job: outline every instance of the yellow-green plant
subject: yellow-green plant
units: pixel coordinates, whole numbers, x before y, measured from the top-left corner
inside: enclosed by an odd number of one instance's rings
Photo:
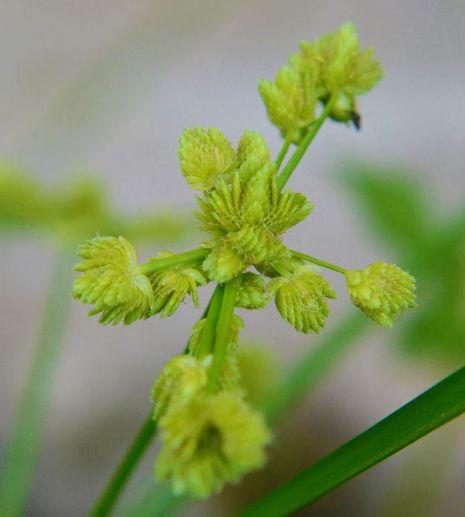
[[[243,322],[234,312],[238,309],[259,310],[274,298],[279,314],[298,331],[319,333],[325,326],[330,301],[336,295],[320,268],[325,268],[344,274],[352,302],[370,318],[389,327],[397,315],[415,304],[415,280],[397,266],[379,262],[362,269],[349,270],[287,247],[284,238],[286,231],[310,216],[313,206],[304,195],[285,188],[288,180],[326,119],[360,125],[360,116],[355,106],[356,98],[371,89],[382,76],[381,69],[371,50],[361,50],[354,27],[348,24],[313,43],[302,43],[301,48],[277,74],[275,81],[260,81],[259,90],[271,121],[280,131],[285,141],[275,161],[263,137],[255,131],[245,130],[235,148],[217,128],[186,129],[180,138],[179,153],[181,170],[189,186],[199,192],[197,218],[208,237],[195,249],[178,254],[166,253],[156,255],[144,263],[139,263],[134,248],[124,237],[96,237],[85,242],[78,251],[84,261],[75,268],[83,274],[76,279],[73,294],[79,300],[93,305],[90,315],[99,313],[102,324],[132,323],[155,315],[172,316],[189,295],[197,306],[197,288],[214,282],[214,293],[203,316],[193,329],[184,355],[175,357],[163,369],[152,391],[155,424],[148,421],[135,443],[138,451],[157,425],[161,432],[162,448],[155,466],[156,476],[162,480],[171,480],[174,493],[204,498],[221,490],[226,483],[235,483],[246,473],[263,465],[272,435],[262,415],[245,402],[237,364],[238,334]],[[94,515],[104,515],[112,505],[134,461],[129,457],[95,508]],[[297,146],[291,158],[280,168],[291,145]]]

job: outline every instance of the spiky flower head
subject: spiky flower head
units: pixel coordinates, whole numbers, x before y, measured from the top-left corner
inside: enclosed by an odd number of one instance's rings
[[[315,117],[315,110],[318,99],[316,85],[318,77],[318,67],[304,60],[301,55],[296,54],[291,57],[288,65],[278,71],[274,81],[263,80],[259,82],[259,91],[266,108],[270,121],[280,130],[282,137],[296,143],[300,141],[306,130]]]
[[[383,73],[381,66],[378,60],[374,58],[374,51],[371,47],[361,51],[357,32],[353,24],[347,23],[341,26],[338,31],[326,35],[318,39],[315,43],[301,42],[301,48],[303,62],[307,62],[309,67],[314,68],[316,63],[319,68],[317,90],[319,99],[325,102],[332,96],[335,101],[332,112],[330,116],[335,120],[346,122],[352,120],[357,127],[359,123],[359,117],[356,110],[355,97],[366,93],[373,88],[382,77]]]
[[[116,324],[122,321],[128,325],[139,319],[145,319],[152,314],[154,306],[154,298],[152,289],[149,279],[139,271],[136,252],[130,242],[122,237],[99,237],[84,242],[79,248],[78,254],[84,260],[79,264],[75,266],[75,270],[84,273],[75,280],[73,288],[73,296],[83,303],[95,305],[88,315],[93,315],[101,313],[100,324]]]
[[[213,236],[214,240],[211,245],[212,250],[203,263],[203,267],[210,278],[220,282],[225,282],[237,276],[248,266],[269,263],[282,257],[287,254],[287,250],[281,240],[281,235],[288,229],[297,224],[310,214],[313,207],[302,194],[280,191],[277,181],[276,170],[269,163],[245,179],[240,172],[234,173],[231,182],[220,180],[213,190],[205,194],[204,198],[199,200],[201,210],[198,214],[202,228]]]
[[[247,272],[240,276],[237,292],[236,306],[242,308],[251,310],[254,309],[260,309],[266,306],[268,302],[268,297],[266,291],[266,282],[262,276],[249,272]]]
[[[152,389],[151,398],[155,404],[154,413],[154,419],[159,419],[166,411],[169,405],[186,403],[191,398],[205,388],[207,383],[207,368],[211,362],[211,356],[206,357],[201,361],[188,354],[172,357],[169,361],[163,368]]]
[[[154,297],[154,313],[159,313],[163,316],[168,317],[172,315],[176,311],[187,295],[191,296],[195,307],[198,307],[197,285],[205,285],[207,281],[202,273],[197,268],[181,265],[146,274],[147,275],[153,287]],[[170,252],[161,252],[152,259],[157,259],[175,255]]]
[[[324,326],[326,318],[330,312],[326,299],[336,297],[335,293],[325,278],[311,266],[304,265],[298,267],[286,276],[282,276],[272,279],[269,284],[270,294],[275,296],[275,304],[281,316],[297,330],[304,333],[314,332],[319,333]]]
[[[229,142],[219,130],[215,128],[204,129],[202,128],[195,128],[193,129],[185,129],[180,141],[179,150],[179,156],[181,169],[188,183],[193,189],[202,191],[211,189],[214,185],[218,175],[224,174],[234,169],[236,158],[235,151]]]
[[[347,286],[353,303],[370,318],[380,324],[389,327],[393,325],[394,318],[405,310],[416,306],[416,285],[415,280],[411,275],[395,265],[382,262],[376,262],[361,270],[350,270],[345,273]]]
[[[188,404],[172,405],[160,422],[162,447],[155,466],[156,477],[160,480],[170,480],[175,494],[187,494],[193,497],[203,499],[220,491],[225,484],[238,482],[243,475],[262,466],[266,459],[265,449],[271,439],[271,434],[259,413],[251,409],[238,394],[231,392],[221,392],[215,395],[193,397]]]

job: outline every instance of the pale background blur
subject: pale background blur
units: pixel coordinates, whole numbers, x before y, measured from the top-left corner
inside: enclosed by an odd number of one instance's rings
[[[352,20],[358,28],[363,45],[375,45],[387,75],[375,90],[359,100],[364,124],[360,134],[339,125],[326,125],[292,180],[292,188],[306,193],[317,208],[289,239],[302,250],[353,268],[377,259],[395,260],[392,252],[371,242],[330,171],[347,156],[397,162],[421,172],[445,204],[455,205],[465,196],[465,4],[462,0],[360,1],[248,0],[149,1],[137,0],[2,0],[0,8],[0,153],[52,184],[77,170],[97,171],[105,179],[118,205],[125,210],[193,205],[194,196],[182,178],[177,161],[177,139],[185,126],[218,126],[235,143],[245,127],[263,132],[275,152],[280,147],[278,133],[268,122],[256,88],[258,78],[271,78],[302,39],[311,39]],[[170,320],[153,319],[125,328],[101,327],[95,319],[85,319],[86,307],[74,303],[56,383],[45,443],[28,512],[32,516],[83,516],[147,412],[149,389],[162,364],[184,346],[189,329],[199,315],[187,304]],[[431,363],[414,368],[389,347],[389,332],[372,333],[321,386],[313,399],[295,414],[286,432],[321,433],[325,451],[353,436],[442,377]],[[53,253],[37,240],[18,239],[0,244],[0,444],[6,436],[31,355],[50,270]],[[318,515],[372,515],[398,457],[341,489],[334,503]],[[283,361],[289,361],[319,338],[300,336],[282,321],[272,305],[260,314],[245,314],[245,336],[269,343]],[[464,434],[453,435],[462,443],[439,515],[464,515]],[[340,277],[330,277],[340,294],[327,325],[332,326],[349,305]],[[213,509],[192,508],[187,514],[222,514],[217,506]],[[143,467],[147,473],[154,458],[153,451]],[[457,431],[459,421],[440,433]],[[286,465],[288,478],[298,468]],[[299,468],[310,462],[300,457]]]

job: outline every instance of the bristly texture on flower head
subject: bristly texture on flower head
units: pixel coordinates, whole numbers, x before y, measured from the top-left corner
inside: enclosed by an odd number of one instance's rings
[[[268,296],[266,292],[266,282],[262,276],[249,272],[247,272],[239,277],[239,283],[237,292],[236,307],[244,308],[249,310],[260,309],[266,306],[268,302]]]
[[[304,333],[314,332],[319,333],[324,326],[326,318],[329,313],[329,309],[326,298],[335,298],[335,294],[324,277],[310,266],[297,266],[294,271],[287,276],[282,276],[272,279],[269,284],[270,294],[275,296],[275,304],[281,316],[297,330]]]
[[[298,143],[315,117],[315,111],[318,99],[317,92],[318,66],[309,66],[308,62],[303,62],[302,56],[296,54],[291,57],[288,65],[278,71],[274,81],[260,80],[259,85],[259,91],[266,108],[270,120],[280,131],[283,138],[288,139],[294,143]]]
[[[357,112],[356,97],[366,93],[373,88],[383,75],[382,69],[371,48],[361,50],[357,32],[352,24],[348,23],[341,26],[338,31],[326,35],[313,42],[302,42],[300,52],[291,56],[288,64],[278,71],[274,81],[260,81],[259,90],[270,120],[280,131],[283,137],[297,143],[301,140],[314,118],[316,104],[318,100],[325,104],[332,97],[331,117],[334,121],[351,122],[358,128],[360,124],[360,117]]]
[[[214,128],[205,129],[201,128],[196,128],[192,129],[185,129],[180,141],[179,150],[179,156],[181,169],[188,183],[193,189],[202,191],[211,189],[215,183],[217,176],[228,172],[234,169],[236,160],[236,156],[234,150],[229,142],[218,129]]]
[[[79,256],[85,259],[75,267],[75,271],[84,273],[75,280],[73,288],[73,296],[83,303],[95,305],[88,315],[101,313],[100,322],[104,324],[116,324],[122,321],[127,325],[138,319],[145,319],[151,315],[154,307],[154,300],[152,288],[150,282],[146,276],[140,272],[135,251],[132,245],[127,240],[121,237],[97,237],[87,241],[79,247]]]
[[[215,395],[193,397],[189,403],[178,406],[174,404],[160,421],[162,447],[155,466],[155,474],[159,480],[171,480],[174,494],[188,494],[194,497],[203,499],[221,490],[224,484],[238,482],[243,475],[262,466],[266,459],[265,448],[271,440],[271,435],[261,415],[249,407],[237,393],[223,392]]]
[[[396,265],[379,262],[370,265],[363,270],[350,270],[346,272],[346,282],[353,303],[369,317],[380,324],[389,327],[393,325],[393,319],[403,311],[416,306],[415,279]]]
[[[203,268],[210,278],[221,283],[228,281],[242,273],[247,267],[271,262],[287,254],[287,250],[281,240],[281,235],[288,229],[297,224],[310,214],[312,206],[302,194],[281,191],[278,185],[275,167],[267,161],[269,154],[263,139],[257,134],[247,130],[242,137],[239,146],[237,169],[227,175],[219,175],[213,188],[205,193],[204,197],[199,199],[200,211],[198,215],[202,229],[211,234],[214,240],[209,243],[211,251],[203,263]]]
[[[207,375],[208,357],[201,361],[188,354],[183,354],[172,358],[163,368],[152,389],[151,398],[155,404],[154,411],[154,419],[158,420],[166,411],[170,404],[186,403],[191,398],[205,388],[207,383]]]
[[[197,268],[183,265],[181,265],[146,274],[152,283],[154,295],[154,313],[159,313],[163,316],[172,316],[187,295],[191,296],[195,307],[198,307],[197,285],[205,285],[207,281],[204,276]],[[170,252],[160,252],[154,259],[172,256],[175,255]]]

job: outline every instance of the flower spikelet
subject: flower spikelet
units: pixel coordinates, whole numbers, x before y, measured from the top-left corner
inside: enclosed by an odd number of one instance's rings
[[[266,108],[269,119],[280,131],[283,137],[298,143],[308,127],[315,117],[315,111],[317,100],[316,92],[317,66],[303,66],[301,55],[293,55],[288,65],[278,71],[274,81],[263,80],[259,82],[259,91]]]
[[[229,172],[235,168],[236,159],[236,155],[234,150],[230,143],[218,129],[214,128],[205,129],[201,128],[196,128],[192,129],[185,129],[180,139],[179,150],[179,156],[181,169],[186,180],[193,189],[203,191],[211,189],[214,185],[218,176]]]
[[[309,266],[299,266],[287,277],[280,277],[272,279],[269,284],[270,294],[275,296],[275,304],[281,316],[297,330],[304,333],[314,332],[319,333],[324,326],[326,318],[329,313],[329,309],[326,298],[335,298],[335,294],[324,277]]]
[[[268,299],[266,291],[266,282],[262,276],[249,272],[243,274],[240,278],[237,294],[236,306],[242,308],[251,310],[254,309],[260,309],[266,306]]]
[[[201,228],[214,236],[211,252],[204,261],[203,267],[210,278],[220,282],[228,281],[242,272],[246,267],[276,260],[288,253],[281,239],[281,235],[288,229],[301,221],[311,213],[312,206],[303,195],[289,192],[281,192],[277,184],[276,171],[271,164],[260,169],[246,181],[242,181],[240,173],[234,174],[231,184],[221,181],[199,201],[200,211],[197,215],[201,222]]]
[[[241,174],[242,181],[246,180],[257,171],[269,164],[271,159],[270,152],[268,147],[262,135],[255,131],[245,130],[240,139],[237,150],[237,167]]]
[[[88,315],[101,313],[100,324],[116,324],[122,321],[127,325],[138,319],[145,319],[152,314],[154,306],[154,297],[150,282],[146,276],[139,271],[136,252],[130,242],[121,237],[97,237],[87,241],[79,247],[79,254],[84,260],[76,266],[74,270],[84,273],[74,281],[73,296],[83,303],[95,305]]]
[[[178,308],[187,295],[191,296],[195,307],[198,307],[197,285],[206,285],[207,282],[202,273],[197,269],[193,267],[183,266],[176,266],[174,267],[148,274],[150,280],[153,288],[154,296],[154,313],[158,313],[162,316],[168,317],[172,315]],[[155,259],[174,255],[169,252],[163,252],[158,254]]]
[[[155,405],[153,417],[157,420],[165,413],[170,404],[183,403],[187,402],[193,396],[205,388],[207,381],[207,368],[206,361],[200,361],[188,354],[183,354],[172,358],[163,368],[152,389],[151,398]]]
[[[204,499],[211,495],[220,491],[225,484],[238,482],[243,475],[262,466],[266,460],[265,448],[271,440],[271,434],[259,413],[251,409],[238,394],[231,392],[223,392],[210,396],[200,395],[192,398],[188,404],[180,405],[173,405],[160,421],[162,448],[155,466],[156,477],[160,480],[171,480],[174,494],[188,494],[196,498]]]
[[[416,288],[415,279],[396,265],[379,262],[370,265],[363,270],[351,270],[346,272],[346,282],[353,303],[359,308],[370,318],[382,325],[389,327],[393,325],[394,318],[405,310],[416,306]]]

